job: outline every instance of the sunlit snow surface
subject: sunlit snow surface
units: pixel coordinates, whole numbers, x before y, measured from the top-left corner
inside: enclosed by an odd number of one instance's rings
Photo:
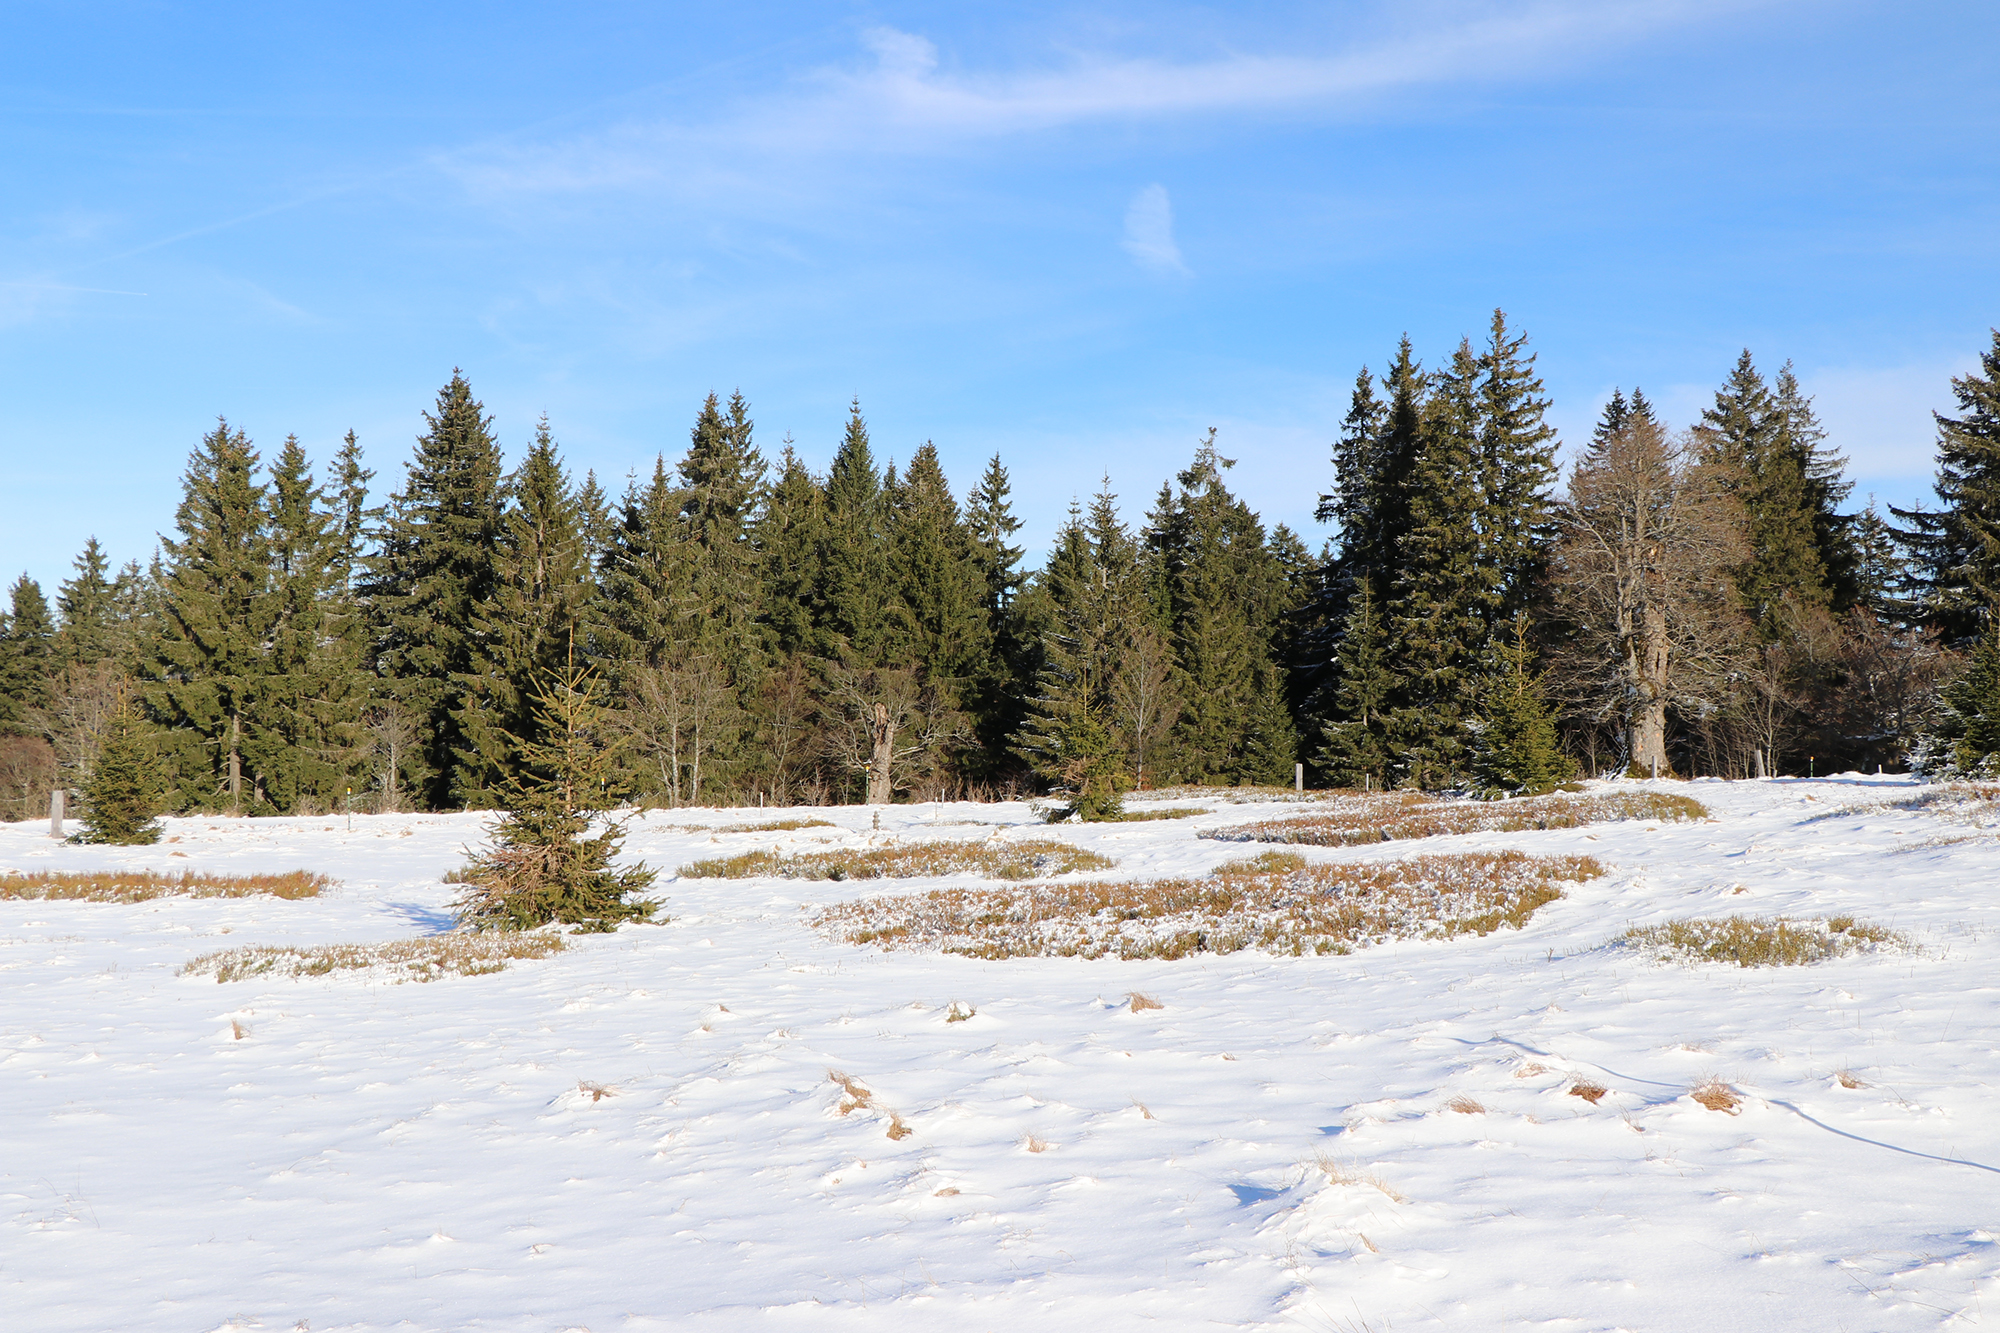
[[[136,850],[57,846],[43,824],[0,825],[0,869],[323,870],[343,884],[317,901],[161,899],[136,905],[0,901],[0,1325],[10,1330],[1049,1329],[1891,1330],[2000,1324],[2000,836],[1890,802],[1914,790],[1895,778],[1674,785],[1711,805],[1718,822],[1465,836],[1423,846],[1592,853],[1613,868],[1511,932],[1300,959],[1244,954],[1169,962],[977,961],[834,944],[810,928],[813,903],[947,882],[672,881],[681,862],[760,846],[804,850],[904,837],[1049,836],[1024,805],[935,805],[821,811],[841,829],[731,835],[688,826],[756,822],[760,811],[660,811],[634,823],[627,849],[660,868],[670,924],[577,938],[570,952],[493,975],[396,985],[365,975],[219,984],[175,975],[188,957],[233,945],[384,940],[447,928],[452,889],[439,880],[481,836],[481,816],[168,821],[168,842]],[[1664,965],[1608,944],[1629,924],[1729,912],[1855,915],[1906,932],[1920,948],[1782,970]],[[1120,859],[1119,876],[1198,872],[1246,850],[1195,833],[1274,811],[1222,803],[1204,817],[1053,831]],[[1740,1115],[1706,1111],[1685,1092],[1712,1073],[1746,1094]],[[882,1108],[841,1116],[831,1069],[864,1083]],[[1314,855],[1368,860],[1417,850],[1392,844]],[[1594,1107],[1565,1091],[1580,1076],[1611,1089]],[[1320,1157],[1390,1187],[1330,1181]],[[890,1140],[888,1110],[915,1132]],[[1164,1007],[1132,1013],[1135,989]]]

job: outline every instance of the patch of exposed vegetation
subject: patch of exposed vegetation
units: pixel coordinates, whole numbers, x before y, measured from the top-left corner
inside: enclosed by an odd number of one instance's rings
[[[379,943],[314,946],[256,946],[215,952],[192,959],[180,969],[180,976],[213,975],[219,983],[260,977],[313,977],[346,970],[381,970],[396,982],[429,982],[449,975],[472,976],[501,972],[511,960],[545,958],[568,947],[562,934],[544,930],[528,932],[499,931],[461,932]]]
[[[688,878],[741,878],[765,876],[819,880],[938,877],[967,874],[1010,880],[1110,869],[1116,861],[1058,840],[1024,841],[940,841],[901,843],[862,849],[792,854],[760,851],[694,862],[680,868],[678,875]]]
[[[937,951],[989,959],[1050,956],[1160,960],[1252,949],[1278,954],[1339,954],[1397,939],[1444,938],[1522,925],[1537,908],[1562,896],[1561,884],[1600,876],[1604,867],[1589,857],[1535,857],[1516,851],[1414,857],[1376,864],[1321,864],[1274,870],[1235,869],[1203,878],[942,889],[920,894],[880,897],[830,907],[816,919],[818,928],[849,943]]]
[[[727,825],[714,827],[713,831],[720,833],[745,833],[793,831],[816,828],[838,828],[834,822],[823,819],[806,817],[793,818],[782,818],[744,825]]]
[[[0,899],[57,900],[134,903],[166,896],[207,898],[224,897],[271,896],[289,900],[314,897],[335,883],[331,878],[301,870],[274,874],[222,875],[197,872],[167,873],[127,870],[103,870],[95,871],[15,873],[0,874]]]
[[[1558,829],[1629,820],[1675,821],[1709,819],[1710,813],[1700,802],[1677,794],[1648,791],[1623,791],[1593,794],[1563,793],[1491,802],[1446,801],[1410,792],[1387,793],[1376,797],[1354,797],[1323,813],[1262,821],[1201,832],[1201,837],[1225,840],[1341,846],[1469,833]]]
[[[1620,942],[1649,951],[1662,958],[1692,963],[1704,962],[1731,963],[1744,967],[1805,965],[1860,952],[1911,948],[1908,938],[1887,929],[1856,921],[1853,917],[1805,918],[1731,916],[1726,918],[1687,919],[1628,930]]]
[[[1202,807],[1181,806],[1150,810],[1124,810],[1120,816],[1121,820],[1128,822],[1138,822],[1162,820],[1172,820],[1207,814],[1208,810]]]

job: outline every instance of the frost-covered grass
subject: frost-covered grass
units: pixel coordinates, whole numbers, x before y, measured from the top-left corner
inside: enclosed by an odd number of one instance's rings
[[[554,931],[454,933],[374,943],[313,946],[255,946],[219,951],[196,957],[180,967],[180,976],[213,976],[218,983],[269,977],[311,978],[338,971],[373,970],[394,981],[429,982],[449,975],[470,976],[498,973],[514,960],[546,958],[567,948],[564,937]]]
[[[1808,918],[1727,916],[1723,918],[1685,919],[1631,929],[1622,938],[1623,943],[1649,951],[1662,958],[1679,961],[1732,963],[1744,968],[1811,964],[1859,952],[1911,947],[1906,936],[1844,916]]]
[[[1592,794],[1561,793],[1496,802],[1444,801],[1418,793],[1404,792],[1347,796],[1335,808],[1308,816],[1272,819],[1204,831],[1202,836],[1222,840],[1341,846],[1459,834],[1576,828],[1587,825],[1636,820],[1671,822],[1708,819],[1710,811],[1698,801],[1678,794],[1653,791],[1624,791]]]
[[[1598,877],[1604,868],[1588,856],[1535,857],[1516,851],[1414,857],[1380,863],[1304,865],[1260,858],[1196,879],[1029,885],[1011,889],[947,888],[920,894],[870,898],[829,908],[817,920],[822,930],[853,943],[903,949],[927,949],[988,959],[1035,957],[1172,959],[1253,949],[1276,954],[1345,954],[1357,948],[1403,938],[1443,938],[1521,925],[1537,908],[1562,896],[1561,884]]]
[[[233,898],[259,894],[289,900],[315,897],[335,882],[331,878],[302,870],[272,874],[219,874],[196,872],[167,873],[139,870],[107,870],[64,872],[0,873],[0,899],[57,900],[134,903],[167,896],[206,898]]]
[[[743,878],[766,876],[813,880],[944,877],[961,873],[1010,880],[1114,868],[1115,861],[1097,853],[1053,839],[1021,841],[937,841],[902,843],[863,849],[788,854],[771,851],[756,851],[684,864],[677,873],[684,878]]]

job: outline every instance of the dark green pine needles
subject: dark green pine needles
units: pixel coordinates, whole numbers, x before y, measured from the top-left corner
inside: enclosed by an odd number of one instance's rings
[[[598,834],[588,837],[593,821],[603,816],[614,797],[615,760],[594,676],[571,665],[544,681],[535,698],[538,738],[519,743],[519,772],[506,783],[507,814],[493,832],[491,846],[460,873],[468,888],[458,904],[461,920],[477,928],[524,929],[560,922],[591,931],[610,931],[623,921],[649,919],[657,903],[633,898],[652,884],[656,873],[643,865],[612,869],[625,833],[622,823],[608,820]]]
[[[148,741],[144,724],[128,696],[121,694],[116,710],[107,725],[101,750],[83,792],[85,829],[74,838],[81,843],[140,845],[156,843],[163,829],[154,818],[160,796],[152,774],[156,758]]]

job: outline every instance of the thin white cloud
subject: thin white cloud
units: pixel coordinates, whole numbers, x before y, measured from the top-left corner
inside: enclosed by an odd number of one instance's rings
[[[1188,270],[1173,234],[1173,220],[1170,198],[1164,186],[1156,183],[1145,187],[1134,196],[1127,208],[1122,246],[1142,267],[1157,272],[1185,274]]]
[[[936,46],[924,36],[885,27],[869,29],[861,39],[874,60],[858,67],[823,69],[785,89],[700,124],[663,119],[635,120],[559,144],[493,146],[447,157],[441,165],[476,187],[499,192],[561,191],[663,184],[702,194],[742,181],[744,153],[794,158],[840,152],[893,153],[945,151],[965,141],[1044,131],[1094,121],[1227,113],[1284,112],[1334,107],[1393,90],[1457,80],[1511,80],[1534,76],[1564,62],[1718,14],[1740,13],[1744,6],[1715,0],[1545,0],[1541,4],[1421,6],[1394,11],[1402,27],[1391,35],[1341,42],[1330,32],[1324,51],[1307,54],[1224,53],[1205,59],[1168,59],[1080,53],[1042,69],[943,70]]]

